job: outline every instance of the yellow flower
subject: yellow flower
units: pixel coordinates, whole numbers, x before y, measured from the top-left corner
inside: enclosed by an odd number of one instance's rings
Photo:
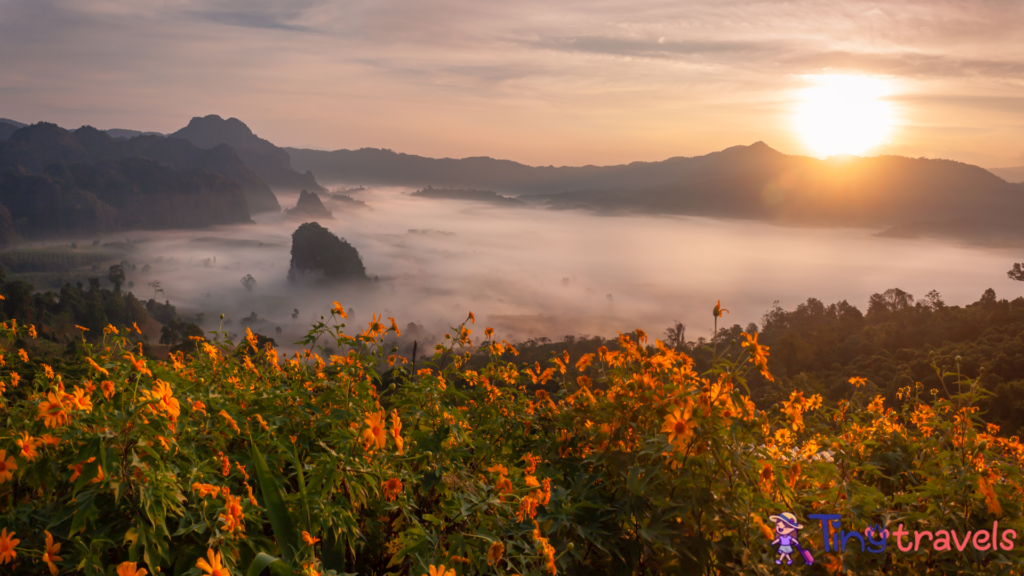
[[[62,557],[56,555],[59,551],[61,547],[61,544],[54,544],[52,535],[48,531],[44,531],[46,538],[46,548],[42,558],[47,565],[52,576],[56,576],[59,571],[55,563],[62,560]]]
[[[320,539],[311,536],[308,531],[302,531],[302,538],[307,545],[312,546],[321,541]]]
[[[67,396],[73,406],[78,410],[89,412],[91,411],[93,407],[91,399],[85,390],[83,390],[76,386],[73,390],[73,394]]]
[[[501,560],[505,551],[505,547],[503,543],[499,542],[494,542],[489,548],[487,554],[487,563],[489,566],[493,566]]]
[[[370,413],[364,420],[368,427],[362,431],[362,436],[366,443],[367,450],[375,444],[377,448],[382,449],[385,447],[387,438],[385,427],[383,423],[384,417],[384,412]]]
[[[341,304],[334,300],[332,310],[341,318],[347,318],[347,314],[344,308]]]
[[[30,325],[28,329],[28,334],[32,339],[36,339],[37,337],[37,332],[34,325]]]
[[[98,365],[92,358],[86,357],[86,359],[91,366],[97,371],[105,375],[109,376],[109,372],[105,369]]]
[[[27,353],[23,349],[19,349],[18,353],[19,357],[23,362],[27,362],[29,361],[29,357]]]
[[[106,334],[115,334],[115,335],[119,334],[117,328],[110,324],[108,324],[108,326],[103,329],[103,333]]]
[[[446,568],[443,564],[438,566],[430,565],[429,568],[429,574],[423,574],[423,576],[456,576],[454,569]]]
[[[867,383],[866,379],[862,377],[851,377],[848,382],[855,387],[859,388],[861,386]]]
[[[314,563],[304,563],[303,566],[302,576],[321,576],[322,573],[316,569]]]
[[[89,331],[89,328],[84,327],[79,325],[75,325],[75,328],[85,332]]]
[[[115,393],[115,387],[113,382],[105,380],[101,382],[101,388],[104,398],[108,400],[112,398]]]
[[[125,561],[117,566],[117,576],[146,576],[148,573],[146,569],[142,568],[136,568],[136,562],[126,562]]]
[[[0,564],[4,564],[9,563],[16,558],[17,554],[15,548],[20,543],[19,539],[14,538],[15,532],[8,533],[7,528],[3,528],[0,534]],[[0,461],[2,459],[4,451],[0,449]]]
[[[196,567],[200,568],[205,574],[205,576],[231,576],[229,570],[223,566],[222,561],[221,554],[208,548],[207,559],[199,558],[196,563]]]

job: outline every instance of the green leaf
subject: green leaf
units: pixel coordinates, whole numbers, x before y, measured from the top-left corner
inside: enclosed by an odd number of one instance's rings
[[[280,559],[270,555],[264,552],[260,552],[251,562],[247,571],[247,576],[258,576],[270,565],[275,562],[280,562]]]
[[[294,565],[299,539],[295,524],[284,502],[282,490],[270,470],[255,443],[252,443],[255,468],[264,500],[264,504],[269,515],[272,528],[282,555],[287,563]]]

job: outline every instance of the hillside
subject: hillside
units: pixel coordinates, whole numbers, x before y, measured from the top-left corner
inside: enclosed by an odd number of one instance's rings
[[[1008,182],[1015,183],[1024,183],[1024,166],[1019,167],[1001,168],[990,168],[989,171]]]
[[[794,225],[888,227],[917,225],[894,235],[948,235],[961,238],[964,225],[946,233],[944,222],[959,218],[977,219],[967,231],[972,240],[993,241],[989,236],[1010,237],[1014,243],[1024,242],[1024,234],[1016,224],[1016,217],[1024,212],[1024,185],[1008,183],[985,169],[959,162],[889,156],[870,157],[836,156],[824,160],[783,154],[760,142],[747,146],[737,146],[703,156],[615,166],[535,167],[491,158],[433,159],[373,149],[326,152],[289,149],[294,164],[331,178],[356,183],[474,188],[519,194],[522,200],[557,209],[584,208],[608,212],[693,215],[753,219]]]
[[[168,136],[172,138],[185,139],[202,148],[213,148],[220,144],[227,144],[232,147],[242,161],[272,188],[293,191],[304,189],[314,192],[327,192],[316,181],[312,173],[307,170],[305,174],[300,173],[293,169],[288,152],[257,136],[243,123],[235,118],[223,119],[215,114],[204,117],[194,117],[187,126]]]
[[[25,239],[96,234],[123,230],[193,228],[222,224],[251,222],[243,192],[237,184],[213,172],[194,170],[178,170],[146,158],[129,158],[86,164],[52,164],[40,173],[34,174],[23,168],[0,169],[0,203],[9,210],[17,233]]]
[[[206,150],[180,139],[173,139],[156,136],[142,136],[126,140],[116,139],[104,132],[87,126],[72,132],[48,123],[39,123],[19,130],[6,142],[0,144],[0,169],[22,167],[37,175],[54,163],[92,164],[98,162],[135,158],[149,158],[179,170],[211,172],[235,183],[241,188],[250,213],[280,210],[279,202],[268,186],[242,162],[230,147],[222,145]]]

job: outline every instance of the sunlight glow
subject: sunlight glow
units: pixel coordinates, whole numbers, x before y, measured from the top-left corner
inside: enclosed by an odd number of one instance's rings
[[[882,99],[888,92],[888,85],[883,79],[869,77],[837,75],[810,76],[816,84],[803,92],[802,102],[797,110],[796,125],[806,144],[817,156],[824,157],[839,154],[852,154],[859,155],[883,143],[891,130],[894,119],[891,105]]]

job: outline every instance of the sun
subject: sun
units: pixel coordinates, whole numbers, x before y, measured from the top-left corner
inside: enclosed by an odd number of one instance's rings
[[[892,106],[882,98],[890,91],[885,80],[873,77],[838,75],[821,75],[808,78],[816,84],[804,90],[796,116],[796,125],[806,145],[818,156],[822,158],[838,154],[850,154],[859,155],[885,142],[892,128],[893,122]]]

